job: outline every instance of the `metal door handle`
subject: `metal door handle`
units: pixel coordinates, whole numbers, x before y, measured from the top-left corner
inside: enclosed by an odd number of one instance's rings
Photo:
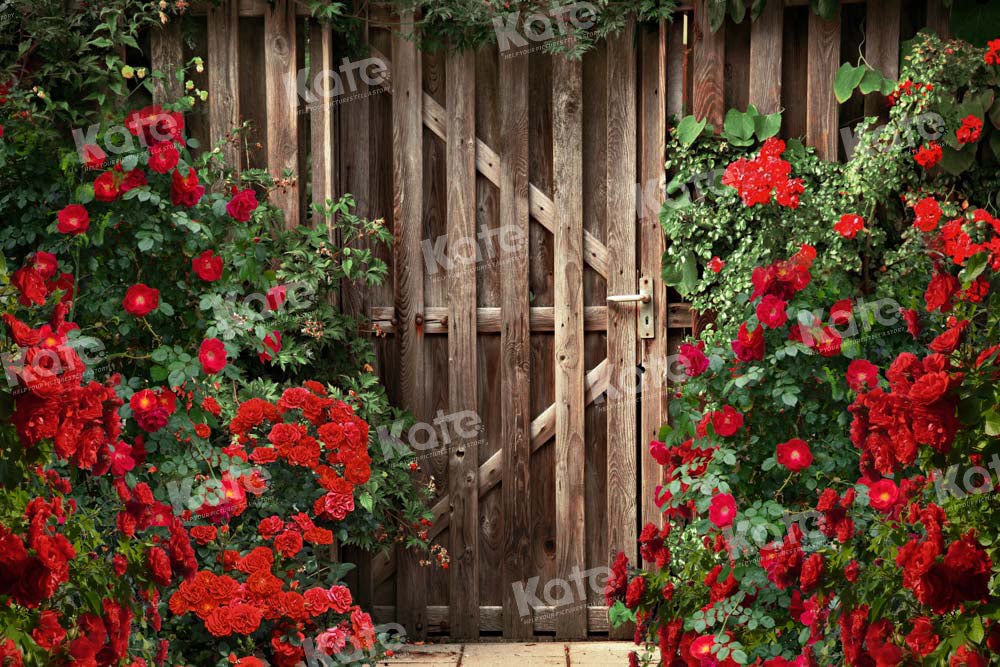
[[[648,303],[652,300],[650,294],[643,292],[637,294],[627,295],[607,296],[607,302],[612,303],[626,303],[635,302]]]

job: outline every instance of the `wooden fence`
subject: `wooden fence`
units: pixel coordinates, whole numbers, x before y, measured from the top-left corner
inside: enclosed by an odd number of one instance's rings
[[[421,452],[420,463],[437,487],[432,538],[451,552],[450,569],[420,566],[416,556],[399,551],[370,557],[344,551],[358,565],[351,582],[361,604],[374,608],[380,621],[400,621],[413,639],[430,635],[576,638],[609,633],[607,610],[597,587],[575,588],[581,573],[605,566],[619,549],[637,563],[636,537],[642,522],[659,520],[652,494],[661,477],[645,446],[666,419],[669,387],[660,381],[665,360],[692,326],[691,314],[658,280],[665,241],[656,218],[664,195],[665,134],[671,117],[692,111],[720,127],[725,108],[754,104],[762,112],[784,111],[783,136],[802,136],[829,160],[842,152],[837,131],[879,108],[875,95],[838,105],[832,93],[836,68],[863,53],[869,63],[895,77],[900,43],[926,24],[943,33],[947,21],[937,0],[845,2],[832,22],[813,15],[804,2],[768,2],[760,19],[710,32],[701,0],[661,26],[633,25],[576,61],[535,52],[420,53],[408,39],[409,21],[372,7],[363,37],[390,73],[391,85],[370,85],[357,76],[350,91],[310,104],[315,74],[342,66],[334,36],[289,1],[223,0],[220,7],[186,17],[151,35],[152,65],[160,70],[198,54],[204,57],[208,112],[190,116],[189,131],[205,145],[219,141],[245,118],[255,123],[250,143],[225,149],[234,162],[292,176],[273,200],[286,211],[288,224],[310,224],[310,203],[352,192],[363,215],[384,218],[394,235],[393,247],[378,250],[391,269],[388,285],[366,291],[345,284],[340,299],[344,311],[368,314],[384,336],[375,337],[381,373],[392,399],[431,426],[442,446]],[[446,433],[450,415],[471,415],[477,427]],[[642,290],[652,297],[649,305],[606,300]],[[526,613],[521,606],[533,590],[543,605]],[[178,94],[169,84],[156,92],[162,100]]]

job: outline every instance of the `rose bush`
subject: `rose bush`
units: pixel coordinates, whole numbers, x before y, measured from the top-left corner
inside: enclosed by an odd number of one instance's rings
[[[336,561],[335,544],[378,550],[402,545],[427,548],[427,486],[407,452],[378,446],[375,427],[408,420],[390,405],[375,373],[370,326],[339,309],[337,294],[342,283],[376,284],[387,272],[372,249],[389,237],[382,224],[354,216],[352,198],[313,203],[319,225],[291,229],[266,197],[278,185],[266,172],[224,164],[217,146],[205,151],[187,134],[187,117],[204,94],[187,83],[190,70],[203,67],[197,57],[177,73],[191,96],[160,107],[148,103],[155,78],[175,75],[126,66],[119,54],[140,47],[132,36],[159,17],[144,5],[116,1],[97,13],[73,10],[59,21],[46,20],[44,8],[18,15],[23,31],[39,41],[28,53],[0,53],[1,107],[6,127],[0,142],[0,212],[12,223],[0,229],[4,260],[3,356],[10,391],[4,391],[4,484],[0,509],[5,555],[2,659],[23,654],[27,664],[185,664],[204,665],[255,664],[255,653],[275,664],[293,664],[311,646],[343,657],[346,664],[374,661],[386,643],[340,581],[352,565]],[[51,549],[46,541],[62,517],[75,558],[61,541]],[[94,655],[72,654],[79,636],[93,634]],[[112,136],[126,137],[131,149],[111,156]],[[51,384],[82,382],[80,391],[52,393]],[[23,571],[38,579],[21,590],[12,575]],[[95,36],[90,46],[76,42],[82,33]],[[258,410],[267,420],[250,423]],[[67,40],[72,49],[50,48]]]
[[[1000,225],[985,194],[997,191],[1000,135],[998,40],[986,50],[918,35],[891,100],[888,124],[860,135],[854,156],[843,165],[791,160],[789,168],[774,161],[786,153],[775,139],[722,170],[731,188],[663,216],[669,234],[677,215],[694,222],[715,215],[762,222],[754,256],[767,259],[751,270],[744,264],[750,243],[718,235],[694,255],[740,271],[720,278],[713,268],[690,282],[705,287],[702,307],[718,307],[718,327],[680,350],[687,377],[671,407],[671,421],[651,447],[652,457],[664,466],[665,481],[657,496],[665,521],[641,531],[639,564],[618,555],[606,591],[613,621],[636,620],[636,642],[648,648],[631,662],[696,667],[711,665],[988,665],[1000,660],[995,502],[1000,465],[996,277],[1000,264]],[[932,112],[939,124],[936,139],[908,143],[915,120]],[[780,182],[803,176],[804,189],[795,208],[777,200]],[[729,303],[707,296],[710,283],[732,292]],[[815,181],[797,170],[800,165],[821,175]],[[835,198],[824,183],[825,174],[836,186]]]

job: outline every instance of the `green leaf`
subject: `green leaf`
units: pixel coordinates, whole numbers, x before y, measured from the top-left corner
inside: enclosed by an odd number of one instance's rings
[[[745,0],[729,0],[728,7],[730,16],[734,23],[740,24],[745,17],[747,8]]]
[[[715,34],[723,24],[725,19],[727,4],[727,0],[707,0],[707,12],[710,30]]]
[[[866,95],[876,91],[880,91],[882,87],[885,78],[880,72],[866,67],[862,78],[859,84],[859,88],[861,93]]]
[[[776,112],[771,114],[756,116],[754,120],[755,128],[755,133],[758,139],[762,141],[766,139],[777,135],[780,130],[782,118],[780,112]]]
[[[753,0],[751,8],[751,20],[755,21],[758,19],[766,4],[767,0]]]
[[[684,258],[683,263],[681,267],[682,277],[680,288],[685,294],[689,294],[693,292],[697,285],[698,277],[697,260],[692,252],[688,251]]]
[[[154,244],[154,240],[149,237],[145,237],[140,239],[137,245],[138,249],[142,252],[146,252],[152,248]]]
[[[608,611],[609,620],[613,626],[617,627],[626,622],[635,622],[635,614],[625,606],[621,600],[617,600]]]
[[[733,138],[746,140],[752,137],[755,129],[755,123],[753,118],[750,114],[741,112],[735,109],[730,109],[726,114],[724,122],[724,132],[727,138]]]
[[[988,115],[990,120],[995,129],[1000,129],[1000,99],[996,99],[993,104],[990,110]]]
[[[853,92],[861,81],[864,75],[864,68],[854,66],[849,63],[845,63],[838,69],[834,83],[834,90],[835,96],[840,103],[844,103],[852,96]]]
[[[153,365],[150,370],[150,378],[155,382],[161,382],[167,378],[168,374],[167,370],[163,367],[158,365]]]
[[[971,285],[983,272],[988,264],[989,256],[989,252],[980,252],[969,259],[959,276],[962,283],[963,289],[967,290]]]
[[[1000,435],[1000,414],[998,414],[995,408],[992,408],[984,414],[985,422],[985,431],[987,435],[992,436]]]
[[[685,147],[691,146],[699,137],[707,124],[707,119],[703,119],[699,121],[692,115],[683,118],[678,125],[677,130],[678,141]]]
[[[946,145],[942,147],[942,158],[940,162],[940,167],[948,173],[957,176],[968,169],[974,163],[976,150],[974,148],[962,150],[956,150]]]

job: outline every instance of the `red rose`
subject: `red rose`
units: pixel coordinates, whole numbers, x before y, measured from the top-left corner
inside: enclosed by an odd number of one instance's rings
[[[335,585],[329,589],[330,604],[330,608],[337,613],[346,613],[350,608],[353,602],[352,596],[349,589],[345,586],[339,585]]]
[[[702,349],[703,344],[700,340],[697,346],[685,343],[680,346],[678,358],[680,364],[684,367],[686,375],[690,377],[697,377],[707,370],[709,366],[709,361]]]
[[[905,640],[908,647],[917,655],[924,657],[933,652],[939,643],[939,637],[934,633],[931,619],[925,616],[921,616],[913,619],[913,628],[907,636]]]
[[[39,646],[45,650],[50,652],[57,646],[62,643],[66,636],[66,630],[59,624],[59,614],[55,611],[47,610],[41,612],[39,619],[38,626],[32,631],[32,637]],[[2,658],[2,653],[0,653],[0,665],[6,665]]]
[[[123,193],[127,192],[132,189],[140,186],[147,185],[145,174],[140,168],[134,168],[127,173],[120,187],[120,192]]]
[[[909,334],[915,339],[919,336],[921,329],[919,321],[919,316],[916,310],[912,309],[906,309],[900,308],[900,312],[904,318],[907,328]]]
[[[162,406],[157,406],[152,409],[142,412],[133,414],[133,416],[138,426],[146,432],[151,433],[158,431],[167,425],[170,416]]]
[[[714,525],[719,528],[724,528],[732,524],[736,515],[736,504],[732,494],[716,494],[712,499],[709,509],[709,518]]]
[[[44,281],[40,273],[32,267],[28,266],[14,271],[11,275],[11,283],[19,290],[19,302],[23,305],[27,306],[33,303],[36,305],[44,305],[48,291]]]
[[[779,464],[783,465],[789,470],[793,472],[797,472],[809,467],[813,460],[810,448],[804,440],[798,438],[794,438],[786,442],[777,445],[776,457]]]
[[[248,188],[236,194],[226,205],[226,210],[229,215],[237,221],[242,222],[247,222],[250,218],[252,212],[259,206],[256,198],[255,193],[252,189]]]
[[[149,168],[153,171],[160,174],[166,174],[178,164],[179,158],[179,154],[176,148],[172,142],[163,142],[151,146],[149,150]]]
[[[949,354],[956,349],[969,325],[969,320],[961,320],[934,339],[928,346],[932,351],[944,354]]]
[[[125,311],[137,317],[142,317],[155,310],[159,304],[159,293],[157,289],[151,288],[144,284],[140,283],[130,286],[127,291],[122,303]]]
[[[46,287],[49,292],[62,291],[62,296],[59,302],[64,302],[71,301],[74,296],[74,276],[70,273],[62,273],[57,279],[46,282]]]
[[[920,231],[927,232],[933,231],[937,226],[942,213],[940,206],[936,200],[930,197],[926,197],[917,202],[914,208],[914,212],[916,216],[914,224]]]
[[[81,159],[87,169],[99,169],[107,158],[106,154],[101,147],[95,144],[85,144],[81,150]]]
[[[261,610],[254,605],[242,603],[238,603],[230,606],[229,621],[233,633],[244,635],[250,635],[257,631],[260,625],[263,616]]]
[[[219,607],[212,610],[204,620],[206,630],[215,637],[224,637],[232,634],[233,630],[232,624],[230,618],[230,610],[226,607]]]
[[[98,176],[93,183],[94,195],[97,200],[103,202],[110,202],[115,200],[119,194],[119,186],[116,182],[115,175],[113,171],[107,171]]]
[[[924,405],[929,405],[935,402],[943,396],[948,390],[950,383],[950,378],[948,374],[943,371],[926,373],[917,379],[910,388],[909,393],[909,398],[916,403]]]
[[[147,553],[147,563],[150,573],[154,580],[162,586],[169,586],[172,576],[170,561],[166,551],[159,547],[151,547]]]
[[[859,572],[860,567],[857,561],[852,560],[845,568],[844,572],[846,580],[852,583],[856,582]]]
[[[773,329],[783,326],[788,320],[786,310],[787,305],[785,301],[773,295],[765,295],[756,308],[756,314],[759,321],[768,328]]]
[[[194,168],[189,168],[187,176],[181,175],[179,168],[172,173],[171,196],[171,201],[174,206],[182,206],[190,208],[196,205],[204,193],[204,187],[199,185],[198,176]]]
[[[963,645],[958,648],[949,661],[949,667],[987,667],[988,663],[980,654],[967,646]]]
[[[278,285],[269,289],[266,295],[266,302],[268,310],[278,310],[282,304],[287,300],[287,291],[285,285]]]
[[[980,139],[984,123],[983,120],[974,115],[970,114],[962,119],[962,124],[956,131],[956,138],[959,143],[964,144],[975,143]]]
[[[861,392],[869,388],[877,387],[879,383],[878,370],[877,366],[866,360],[854,360],[849,364],[846,375],[846,379],[849,386],[854,392]]]
[[[281,333],[277,331],[274,331],[266,335],[262,342],[263,345],[267,351],[258,354],[261,362],[272,360],[272,355],[277,355],[280,351],[282,347],[282,340]]]
[[[734,435],[743,425],[743,415],[735,410],[732,406],[725,405],[722,411],[716,411],[712,413],[712,424],[716,435],[727,437]]]
[[[287,530],[274,538],[274,547],[284,558],[289,559],[293,557],[302,549],[303,543],[302,536],[298,532],[291,530]]]
[[[199,354],[199,360],[201,364],[203,372],[207,375],[212,375],[219,372],[226,366],[227,360],[227,354],[224,344],[216,338],[210,338],[203,341],[200,347]]]
[[[919,165],[925,169],[930,169],[937,165],[943,157],[942,147],[935,142],[931,141],[926,145],[919,148],[914,154],[915,160]]]
[[[37,251],[29,257],[30,266],[36,270],[44,280],[48,280],[54,276],[58,269],[58,261],[56,255],[43,251]]]
[[[763,328],[760,324],[752,332],[748,330],[745,321],[740,327],[738,333],[737,340],[731,342],[731,346],[737,358],[741,361],[745,362],[763,359],[765,348],[765,343],[763,335]]]
[[[192,269],[201,279],[211,283],[221,278],[223,269],[223,261],[221,257],[213,255],[212,250],[206,250],[197,257],[192,260]]]
[[[872,508],[881,512],[889,512],[896,504],[899,497],[899,492],[898,488],[892,480],[887,479],[883,479],[869,486],[869,503]]]
[[[199,545],[204,545],[216,539],[217,535],[217,528],[214,526],[195,526],[190,529],[190,535]]]
[[[83,206],[74,204],[65,207],[57,213],[58,220],[57,229],[60,233],[69,234],[81,234],[87,231],[89,227],[89,214]]]
[[[814,553],[806,559],[803,565],[800,577],[800,582],[803,592],[808,592],[817,586],[824,572],[824,562],[822,554],[818,553]]]
[[[855,214],[843,214],[834,227],[835,231],[843,237],[849,239],[854,239],[857,233],[864,229],[864,221],[862,217]]]
[[[9,313],[2,314],[3,322],[7,325],[8,330],[16,345],[23,347],[32,346],[38,343],[41,339],[41,331],[37,329],[33,329],[19,320]]]

